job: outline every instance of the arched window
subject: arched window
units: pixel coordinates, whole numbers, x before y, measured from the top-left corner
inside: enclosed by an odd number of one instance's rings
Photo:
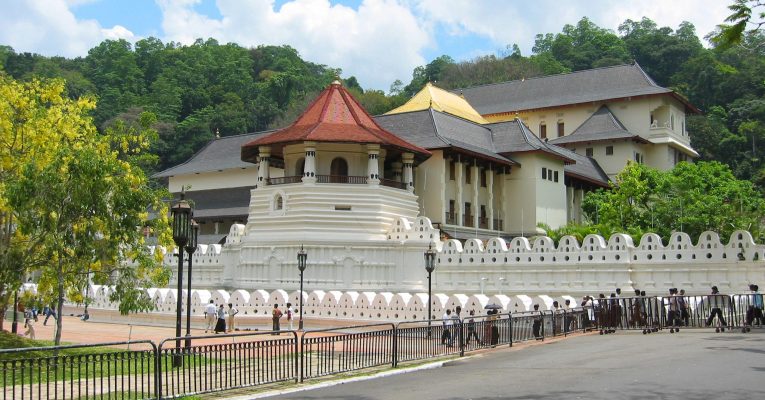
[[[274,198],[273,207],[274,210],[282,210],[284,207],[284,203],[283,198],[281,194],[277,194]]]
[[[348,166],[346,160],[340,157],[337,157],[332,160],[330,168],[330,178],[331,182],[336,183],[341,183],[345,182],[348,175]]]
[[[305,159],[301,157],[301,158],[297,160],[295,167],[295,176],[304,176],[305,163]]]

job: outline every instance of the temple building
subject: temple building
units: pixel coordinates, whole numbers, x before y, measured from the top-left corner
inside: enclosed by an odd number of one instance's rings
[[[247,224],[248,233],[257,237],[290,240],[325,231],[327,224],[341,224],[347,228],[333,233],[335,240],[382,237],[395,218],[427,217],[445,239],[533,236],[543,232],[540,224],[556,228],[570,221],[582,221],[581,205],[585,192],[609,186],[613,177],[631,161],[669,170],[678,162],[695,158],[685,126],[686,115],[699,111],[672,90],[658,86],[636,63],[449,91],[428,84],[402,107],[372,118],[339,83],[332,83],[290,127],[279,130],[216,138],[186,162],[154,175],[167,181],[170,192],[177,193],[186,187],[187,197],[194,202],[196,220],[202,224],[202,243],[221,243],[233,224]]]

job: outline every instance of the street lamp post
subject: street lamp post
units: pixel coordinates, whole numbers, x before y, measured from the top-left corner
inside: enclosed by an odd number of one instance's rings
[[[304,312],[303,307],[303,273],[306,267],[307,253],[304,249],[301,243],[301,247],[297,254],[298,266],[300,274],[300,281],[299,304],[299,330],[303,331],[303,316]]]
[[[190,234],[188,242],[185,249],[188,254],[188,269],[187,286],[186,309],[186,346],[187,348],[191,346],[190,331],[191,307],[191,297],[192,275],[192,261],[193,255],[197,248],[198,244],[198,240],[199,224],[192,219],[190,222]]]
[[[184,194],[181,192],[181,198],[171,209],[171,214],[173,219],[172,228],[173,240],[178,250],[178,275],[176,315],[176,330],[175,334],[176,338],[180,338],[181,334],[181,317],[183,277],[183,255],[184,247],[188,241],[190,225],[190,220],[192,212],[191,207],[188,202],[184,199]],[[176,339],[176,355],[173,359],[173,364],[176,368],[182,365],[182,359],[180,356],[180,339]]]
[[[14,293],[13,317],[12,327],[11,332],[14,333],[14,334],[18,332],[18,291],[17,289]]]
[[[435,269],[435,261],[436,251],[432,248],[432,244],[429,244],[429,248],[425,251],[424,255],[425,263],[425,268],[428,274],[428,305],[427,309],[428,331],[428,337],[432,336],[431,335],[432,303],[432,274]]]

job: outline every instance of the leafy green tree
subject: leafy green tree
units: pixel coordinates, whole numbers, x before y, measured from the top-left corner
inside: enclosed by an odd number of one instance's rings
[[[558,34],[537,35],[533,49],[534,54],[549,53],[567,68],[575,71],[624,63],[629,61],[631,57],[625,43],[612,31],[599,27],[584,16],[575,26],[567,24],[563,28],[562,32]]]
[[[12,171],[5,174],[0,193],[5,214],[14,217],[15,234],[34,239],[29,245],[46,262],[41,265],[23,265],[25,271],[36,269],[40,274],[38,289],[42,295],[54,297],[60,316],[65,297],[75,298],[92,273],[99,282],[116,285],[112,300],[118,302],[122,313],[151,309],[151,300],[141,296],[140,287],[167,284],[168,274],[155,254],[149,254],[140,229],[147,224],[152,225],[163,244],[169,243],[166,205],[161,201],[167,191],[153,189],[138,164],[151,163],[154,157],[144,155],[154,134],[148,127],[153,121],[151,114],[141,117],[142,130],[126,129],[120,124],[100,135],[88,115],[96,105],[88,98],[71,100],[64,97],[63,81],[22,85],[4,79],[1,89],[21,89],[20,108],[2,110],[10,118],[1,131],[19,135],[15,138],[26,152],[25,157],[14,160]],[[30,126],[24,115],[41,114],[39,123]],[[55,343],[60,344],[62,320],[58,318]],[[148,209],[154,209],[160,217],[148,222]],[[8,154],[18,154],[19,150],[11,148]]]
[[[735,0],[735,2],[727,7],[733,12],[724,21],[732,24],[722,24],[718,25],[718,32],[711,36],[711,41],[720,48],[726,48],[742,43],[745,36],[749,33],[757,32],[765,23],[765,1],[759,0]]]
[[[590,222],[594,223],[598,230],[606,236],[616,231],[627,232],[637,239],[643,232],[656,232],[666,241],[673,231],[687,232],[693,238],[697,238],[703,231],[714,230],[724,238],[737,229],[748,229],[758,238],[762,235],[760,223],[765,201],[750,181],[736,179],[730,169],[724,164],[717,162],[681,163],[670,171],[662,172],[640,164],[630,163],[618,176],[611,190],[600,190],[587,195],[583,204],[583,209]]]
[[[417,67],[413,72],[413,76],[412,80],[404,89],[405,94],[410,97],[418,92],[429,82],[435,83],[440,82],[443,73],[448,66],[454,64],[455,62],[449,55],[443,55],[438,57],[426,65]]]

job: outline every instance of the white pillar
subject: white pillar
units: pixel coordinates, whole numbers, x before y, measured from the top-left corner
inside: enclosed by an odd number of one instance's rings
[[[480,180],[480,169],[475,160],[471,169],[472,178],[471,180],[473,187],[473,197],[472,201],[473,215],[473,228],[479,228],[480,214],[479,194]]]
[[[270,159],[270,146],[260,146],[258,150],[259,152],[259,156],[258,175],[256,187],[264,187],[268,185],[269,173],[270,167],[269,163]]]
[[[462,188],[464,184],[464,179],[463,175],[464,171],[463,164],[460,159],[459,154],[455,163],[455,189],[456,187],[455,202],[457,203],[456,212],[456,218],[455,225],[462,226],[464,223],[464,204],[462,196]]]
[[[402,174],[403,164],[400,162],[394,162],[390,165],[392,165],[393,171],[393,180],[397,182],[403,182],[402,178]]]
[[[576,220],[575,200],[574,195],[574,188],[570,186],[566,186],[566,198],[567,218],[567,222]]]
[[[494,172],[490,164],[488,171],[486,171],[488,175],[487,178],[487,203],[488,211],[487,209],[488,227],[491,230],[495,230],[494,223],[494,193],[493,195],[494,187]]]
[[[315,183],[317,178],[316,177],[316,153],[315,142],[304,142],[305,157],[304,170],[302,181],[304,183]]]
[[[378,162],[380,150],[380,146],[376,144],[367,144],[368,162],[368,168],[367,181],[369,185],[379,185],[380,181],[379,168],[379,162]]]
[[[406,185],[408,191],[412,192],[414,191],[413,174],[413,167],[414,153],[403,153],[402,157],[403,167],[403,174],[404,182]]]

